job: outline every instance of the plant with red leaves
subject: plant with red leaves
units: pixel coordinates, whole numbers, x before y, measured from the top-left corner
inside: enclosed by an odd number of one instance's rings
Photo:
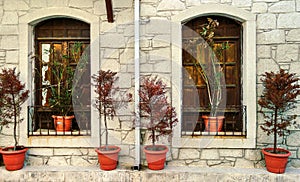
[[[0,74],[0,106],[1,110],[0,114],[1,118],[0,125],[6,125],[10,123],[13,123],[14,128],[13,129],[13,134],[15,142],[15,145],[14,150],[16,150],[18,144],[17,135],[17,124],[18,124],[24,119],[19,117],[22,108],[21,106],[28,98],[29,94],[29,90],[25,90],[25,84],[22,84],[19,78],[20,73],[16,73],[16,68],[12,68],[8,69],[4,68]]]
[[[94,86],[95,86],[95,90],[94,90],[97,95],[94,105],[94,107],[98,110],[99,114],[99,118],[100,117],[102,113],[104,117],[105,131],[106,136],[105,140],[105,144],[107,148],[108,144],[108,134],[107,119],[113,119],[113,118],[116,114],[115,107],[114,109],[113,89],[113,85],[117,78],[116,76],[117,72],[113,72],[109,70],[107,71],[99,70],[98,73],[93,75],[92,77],[95,83]],[[100,147],[101,145],[101,138],[100,140]]]
[[[150,78],[152,77],[146,77],[142,80],[141,89],[139,90],[140,104],[141,116],[150,120],[146,125],[147,130],[151,132],[149,137],[152,141],[153,147],[160,136],[167,136],[172,137],[172,130],[178,121],[176,114],[175,108],[171,106],[167,99],[166,92],[166,84],[163,83],[162,80],[156,77]]]
[[[265,118],[264,126],[261,126],[262,130],[266,132],[268,136],[269,135],[274,132],[274,140],[273,142],[274,146],[273,153],[276,153],[277,143],[277,135],[282,136],[284,135],[284,131],[288,129],[286,128],[291,125],[293,120],[296,118],[296,115],[287,115],[286,112],[297,107],[295,105],[296,101],[296,97],[300,94],[300,85],[298,84],[299,78],[296,77],[294,73],[289,73],[281,68],[278,73],[270,72],[266,72],[261,80],[263,83],[264,89],[261,97],[258,102],[261,107],[267,109],[259,112],[262,112]]]

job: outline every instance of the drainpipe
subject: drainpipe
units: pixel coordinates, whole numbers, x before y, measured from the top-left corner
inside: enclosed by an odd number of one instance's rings
[[[135,46],[134,47],[135,75],[135,125],[135,162],[133,168],[133,170],[140,170],[140,161],[141,157],[140,144],[140,114],[139,101],[140,103],[139,97],[139,93],[138,95],[140,84],[140,61],[139,46],[140,48],[139,40],[139,36],[140,36],[139,32],[140,26],[139,28],[140,8],[140,0],[135,0],[134,3],[134,42]]]

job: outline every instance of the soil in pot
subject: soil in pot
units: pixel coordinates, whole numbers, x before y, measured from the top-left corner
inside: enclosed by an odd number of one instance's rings
[[[118,164],[118,155],[121,149],[120,147],[116,146],[108,146],[107,148],[104,146],[101,147],[96,149],[95,151],[97,152],[98,156],[98,160],[100,165],[100,169],[105,170],[112,170],[116,169],[116,168]]]
[[[144,147],[144,151],[146,156],[146,159],[148,164],[148,168],[152,170],[159,170],[164,169],[164,167],[166,159],[166,153],[168,152],[168,148],[166,146],[162,145],[149,145]]]
[[[11,147],[7,147],[0,150],[1,155],[2,153],[4,163],[5,165],[6,170],[11,171],[18,170],[23,168],[26,155],[25,155],[28,149],[23,147],[24,146],[17,146],[17,150],[14,151],[13,148],[14,148],[12,145]]]
[[[288,150],[277,148],[277,153],[273,153],[273,148],[266,148],[262,150],[262,151],[265,157],[265,161],[267,170],[270,172],[280,174],[285,172],[286,167],[288,160],[288,158],[291,154]]]

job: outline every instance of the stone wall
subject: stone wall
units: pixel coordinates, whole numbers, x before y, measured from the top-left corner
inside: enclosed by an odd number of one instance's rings
[[[215,4],[217,9],[219,4],[225,4],[248,11],[256,15],[257,19],[257,95],[259,96],[262,90],[260,75],[266,71],[274,71],[283,68],[299,74],[300,64],[299,54],[300,40],[300,0],[288,0],[284,1],[276,0],[141,0],[141,37],[140,46],[141,54],[140,67],[142,75],[157,74],[167,82],[168,88],[172,88],[172,79],[171,36],[170,21],[172,16],[178,14],[184,10],[204,4]],[[19,18],[33,11],[44,8],[54,7],[52,12],[55,12],[55,7],[66,7],[84,11],[99,17],[100,31],[100,53],[101,59],[100,63],[102,68],[118,71],[120,79],[117,84],[123,92],[133,92],[134,80],[134,39],[133,0],[113,0],[114,15],[115,23],[108,23],[106,19],[106,13],[104,1],[96,0],[61,0],[57,1],[49,0],[0,0],[0,66],[11,67],[19,65],[19,52],[21,48],[18,43],[20,31],[18,27]],[[259,167],[264,166],[260,149],[271,145],[271,138],[263,133],[259,127],[263,120],[262,116],[258,114],[257,141],[257,149],[209,149],[189,148],[172,148],[168,156],[168,165],[176,166],[245,167]],[[77,165],[88,166],[97,164],[97,158],[93,146],[89,147],[77,148],[39,147],[33,146],[28,153],[28,165]],[[133,115],[133,105],[129,104],[128,108],[119,110],[118,115],[109,127],[111,139],[111,144],[121,145],[120,165],[133,165],[134,159],[134,131],[132,127]],[[289,166],[300,167],[300,144],[298,140],[300,133],[295,127],[284,139],[280,139],[281,147],[286,147],[292,151]],[[0,132],[0,146],[12,145],[12,138],[7,128],[3,128]],[[300,113],[298,108],[295,113]],[[162,143],[168,143],[164,139]]]

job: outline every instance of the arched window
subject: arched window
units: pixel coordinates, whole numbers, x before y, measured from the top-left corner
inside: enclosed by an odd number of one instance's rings
[[[221,131],[217,135],[245,135],[244,107],[242,105],[242,98],[241,75],[242,68],[241,45],[243,32],[241,22],[222,16],[201,16],[188,21],[184,25],[182,29],[182,65],[186,73],[183,77],[183,90],[182,135],[203,135],[207,130],[202,118],[203,115],[211,114],[211,106],[207,89],[207,85],[198,70],[200,65],[195,64],[197,61],[197,56],[206,56],[202,65],[203,66],[209,65],[210,58],[206,55],[202,54],[201,50],[197,49],[197,42],[193,41],[197,37],[199,38],[204,31],[208,31],[206,25],[208,25],[208,18],[216,21],[220,24],[214,31],[213,45],[215,54],[218,58],[217,64],[220,65],[221,72],[225,79],[224,88],[225,94],[223,94],[222,102],[225,104],[219,108],[218,108],[225,117]],[[211,134],[216,135],[216,132]],[[217,77],[219,75],[213,75]],[[218,54],[216,51],[218,49]]]
[[[58,88],[54,85],[58,85],[57,73],[55,69],[55,64],[61,64],[69,68],[64,71],[69,71],[70,71],[74,74],[79,63],[82,64],[82,54],[89,55],[88,49],[86,49],[90,43],[90,25],[81,21],[69,18],[53,18],[41,22],[36,25],[34,29],[35,50],[34,81],[34,107],[30,108],[31,122],[30,131],[29,135],[57,135],[51,115],[52,115],[58,112],[56,107],[51,107],[50,102],[54,97],[52,94],[54,89]],[[89,135],[91,127],[90,120],[90,111],[88,106],[90,103],[90,90],[89,92],[90,71],[87,69],[75,81],[81,83],[76,90],[79,91],[77,97],[81,97],[86,99],[81,99],[80,108],[80,114],[76,115],[76,113],[72,123],[72,127],[70,132],[64,132],[63,135]],[[71,84],[75,84],[73,79],[68,79],[66,72],[64,72],[60,82],[66,86],[65,82],[68,82],[68,88],[72,88]],[[87,56],[85,67],[89,68],[89,56]],[[71,107],[70,113],[74,114],[74,107]],[[83,79],[86,85],[82,83]]]

